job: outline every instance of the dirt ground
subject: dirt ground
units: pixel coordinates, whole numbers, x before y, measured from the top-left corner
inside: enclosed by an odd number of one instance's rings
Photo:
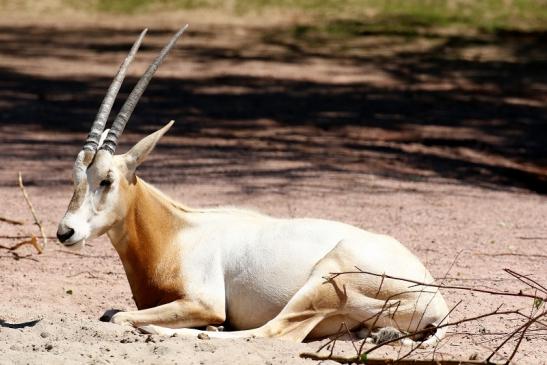
[[[291,21],[241,22],[197,17],[195,22],[179,13],[157,17],[67,17],[45,18],[9,17],[3,14],[0,23],[0,216],[23,221],[20,226],[0,222],[0,245],[9,246],[37,232],[16,182],[17,171],[22,171],[28,192],[51,240],[44,254],[21,258],[0,249],[0,363],[99,363],[278,364],[313,363],[298,357],[302,351],[315,351],[324,341],[296,344],[272,340],[206,340],[144,336],[131,329],[97,321],[105,309],[135,309],[120,261],[106,237],[94,240],[81,252],[67,251],[54,242],[55,229],[71,197],[71,166],[115,70],[141,28],[149,26],[150,32],[120,94],[122,99],[172,31],[184,21],[192,26],[153,80],[123,135],[119,152],[172,118],[177,122],[140,171],[140,176],[189,206],[240,205],[278,216],[329,218],[395,236],[421,258],[434,276],[449,284],[517,291],[523,287],[502,271],[508,267],[547,284],[547,158],[547,58],[544,33],[461,34],[425,32],[416,35],[363,33],[357,37],[345,38],[289,31]],[[484,359],[496,346],[502,336],[522,323],[521,319],[494,317],[457,327],[436,351],[436,357],[467,359],[474,355]],[[455,320],[485,313],[498,307],[531,309],[530,300],[443,289],[450,307],[461,301],[451,316]],[[547,338],[538,331],[525,338],[515,361],[527,364],[547,364]],[[406,348],[390,347],[375,351],[370,357],[396,356]],[[353,354],[351,341],[338,342],[335,353]],[[19,249],[19,257],[34,253],[30,247]],[[499,353],[509,356],[514,340]],[[431,356],[431,350],[423,349],[418,356]]]

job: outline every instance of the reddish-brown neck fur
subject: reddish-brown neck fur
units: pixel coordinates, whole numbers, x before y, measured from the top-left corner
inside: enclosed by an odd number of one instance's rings
[[[174,243],[177,232],[183,224],[182,217],[172,210],[176,209],[166,198],[141,180],[137,178],[134,184],[120,186],[120,192],[125,198],[128,209],[124,218],[111,229],[108,234],[121,259],[138,309],[149,308],[183,298],[184,294],[182,283],[179,247]]]

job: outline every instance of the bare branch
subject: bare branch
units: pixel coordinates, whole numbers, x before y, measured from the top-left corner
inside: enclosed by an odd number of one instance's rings
[[[70,251],[66,250],[60,250],[56,252],[59,252],[80,257],[95,258],[111,258],[116,256],[110,255],[90,255],[84,254],[77,252]]]
[[[18,180],[19,186],[23,194],[25,200],[30,210],[36,225],[38,226],[43,240],[42,249],[38,252],[40,253],[46,248],[47,242],[47,237],[43,228],[43,227],[29,198],[23,183],[21,171],[18,174]]]
[[[356,364],[379,365],[393,364],[404,365],[429,365],[433,363],[439,365],[457,365],[496,364],[494,363],[486,363],[485,361],[477,360],[437,360],[433,361],[428,359],[424,360],[412,359],[406,360],[388,359],[364,358],[360,358],[353,356],[338,356],[336,355],[330,356],[326,354],[310,353],[307,352],[300,354],[300,357],[315,360],[331,360],[343,364],[351,364],[358,363]]]
[[[20,221],[0,216],[0,221],[15,225],[23,225],[24,223]]]
[[[511,362],[516,355],[524,337],[541,339],[547,336],[545,329],[547,325],[542,321],[547,315],[545,299],[538,295],[547,294],[545,286],[539,283],[528,275],[521,274],[509,269],[503,270],[511,276],[535,291],[534,295],[521,292],[510,292],[482,289],[460,286],[451,286],[439,284],[429,284],[407,279],[364,271],[356,267],[357,271],[336,273],[331,273],[327,280],[333,280],[338,276],[345,274],[365,274],[380,277],[382,282],[386,279],[399,280],[411,283],[410,287],[419,286],[454,289],[478,292],[501,296],[511,296],[534,299],[533,307],[531,314],[526,314],[520,310],[501,310],[503,304],[499,306],[493,311],[473,317],[467,318],[452,322],[443,323],[462,301],[458,302],[440,322],[441,324],[436,327],[437,330],[446,327],[457,326],[463,323],[470,322],[493,316],[517,315],[524,318],[525,323],[519,326],[510,333],[492,333],[488,335],[502,336],[488,341],[502,341],[489,357],[482,361],[473,359],[465,361],[459,360],[443,360],[431,359],[425,360],[407,359],[420,348],[419,343],[397,359],[369,359],[368,355],[379,348],[405,339],[428,334],[432,328],[425,328],[411,333],[407,332],[400,336],[374,345],[365,351],[362,351],[367,339],[362,341],[357,356],[335,356],[331,348],[330,355],[318,354],[321,349],[314,353],[303,353],[302,357],[318,360],[324,360],[328,359],[342,363],[348,363],[387,364],[391,363],[406,364],[434,363],[439,364],[493,364],[492,357],[511,340],[518,336],[516,344],[506,363]],[[364,323],[374,319],[372,328],[385,311],[391,311],[396,304],[388,301],[399,294],[397,294],[387,299],[379,312],[367,319]],[[542,313],[537,314],[542,303],[543,305]],[[532,324],[541,327],[532,329]],[[537,315],[534,316],[534,310]],[[435,346],[434,354],[437,348]]]
[[[12,246],[6,246],[0,245],[0,249],[5,249],[10,251],[14,251],[19,248],[23,246],[28,244],[34,246],[37,251],[40,255],[43,251],[41,246],[38,243],[36,236],[32,235],[30,239],[19,242]]]
[[[425,283],[414,280],[397,277],[385,274],[380,274],[366,271],[359,269],[361,268],[356,267],[357,271],[351,271],[335,273],[330,273],[331,276],[330,279],[333,279],[341,275],[354,274],[365,274],[380,277],[384,277],[388,279],[404,281],[418,285],[439,288],[448,289],[463,290],[473,292],[477,292],[489,294],[494,295],[511,296],[518,297],[525,297],[535,299],[539,299],[544,300],[545,298],[540,297],[536,295],[529,294],[521,292],[517,292],[517,293],[483,289],[463,286],[443,285],[439,284]]]
[[[531,277],[516,272],[510,269],[506,268],[505,267],[504,271],[518,280],[534,289],[535,289],[545,294],[547,294],[547,288],[544,286],[540,284],[535,280],[530,278]]]
[[[547,315],[547,311],[543,311],[542,313],[532,318],[521,326],[515,330],[500,344],[498,346],[490,355],[486,360],[488,363],[492,357],[511,339],[522,330],[523,332],[513,352],[510,357],[506,363],[507,365],[515,355],[520,345],[523,336],[526,331],[533,323],[537,321],[541,318]]]
[[[494,257],[507,256],[527,257],[536,258],[547,258],[547,255],[539,254],[525,254],[508,252],[496,253],[490,253],[476,252],[475,254],[477,255]]]
[[[33,257],[32,257],[33,255],[31,254],[22,256],[15,251],[10,251],[11,255],[12,256],[8,256],[2,255],[0,257],[8,257],[12,258],[16,260],[25,259],[31,260],[36,262],[40,261]]]

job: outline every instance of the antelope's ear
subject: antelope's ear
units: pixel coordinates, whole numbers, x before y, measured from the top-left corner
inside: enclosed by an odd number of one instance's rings
[[[143,162],[154,148],[156,144],[159,140],[170,128],[173,125],[174,121],[172,120],[162,128],[155,132],[142,139],[127,152],[123,156],[129,173],[133,174],[138,166]]]

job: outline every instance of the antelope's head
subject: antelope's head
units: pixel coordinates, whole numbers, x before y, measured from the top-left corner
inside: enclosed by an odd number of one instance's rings
[[[124,216],[128,206],[124,192],[135,180],[135,170],[151,151],[159,139],[172,125],[173,121],[140,141],[126,153],[121,155],[114,155],[119,138],[137,103],[153,75],[185,30],[187,26],[183,26],[172,38],[148,68],[133,89],[109,129],[104,130],[110,112],[127,71],[146,33],[145,29],[134,44],[119,69],[101,105],[82,150],[78,153],[73,170],[74,192],[66,212],[58,226],[57,237],[65,246],[73,246],[82,244],[105,233]]]

